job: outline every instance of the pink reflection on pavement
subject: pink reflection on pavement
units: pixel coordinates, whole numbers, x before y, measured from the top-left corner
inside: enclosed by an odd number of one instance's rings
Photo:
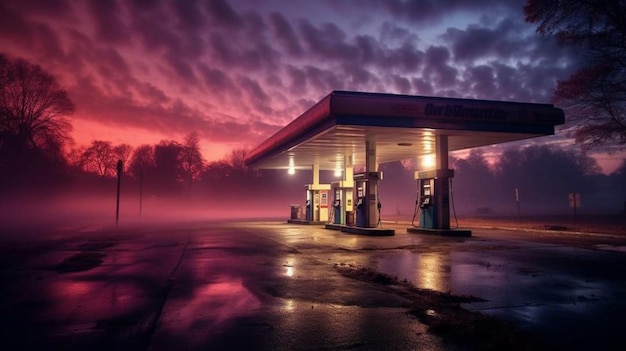
[[[242,279],[225,276],[220,276],[213,282],[200,286],[193,291],[190,297],[173,298],[168,301],[161,323],[162,327],[167,328],[168,332],[173,333],[187,334],[196,331],[206,334],[226,325],[228,321],[235,318],[253,314],[261,306],[261,302],[243,285]]]
[[[49,287],[50,309],[50,317],[54,320],[64,321],[69,324],[74,323],[95,322],[121,316],[135,308],[142,306],[145,302],[140,299],[145,294],[134,284],[117,282],[113,284],[100,281],[85,281],[69,279],[62,279],[50,283]]]

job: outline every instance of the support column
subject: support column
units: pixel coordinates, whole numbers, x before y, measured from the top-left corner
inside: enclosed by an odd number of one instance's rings
[[[352,155],[349,155],[344,157],[344,168],[343,172],[342,179],[345,182],[346,186],[352,186],[353,182],[353,164]]]
[[[343,224],[352,226],[354,223],[354,180],[353,163],[353,159],[352,155],[344,156],[343,163],[343,170],[341,186],[341,200],[342,202],[341,207],[342,215],[344,220]]]
[[[448,135],[437,135],[435,140],[436,144],[436,170],[441,174],[446,174],[446,176],[439,177],[435,179],[435,187],[436,191],[435,195],[436,199],[437,213],[437,228],[442,229],[450,229],[450,195],[449,178],[447,174],[449,168],[448,161]]]
[[[319,164],[313,164],[312,167],[312,184],[314,185],[318,185],[319,183]]]
[[[374,228],[378,226],[379,219],[378,202],[378,177],[371,177],[369,175],[366,187],[367,201],[367,227]],[[376,161],[377,156],[376,153],[376,145],[374,141],[366,141],[366,154],[365,156],[366,160],[365,171],[369,174],[379,171],[377,169],[378,165]]]

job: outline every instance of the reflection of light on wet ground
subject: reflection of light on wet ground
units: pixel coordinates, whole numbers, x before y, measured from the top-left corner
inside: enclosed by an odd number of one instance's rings
[[[285,310],[289,311],[293,311],[295,308],[294,300],[292,299],[286,299],[284,305]]]
[[[53,285],[53,290],[55,294],[60,297],[69,298],[76,298],[86,294],[90,292],[94,287],[95,283],[93,282],[78,281],[66,280],[62,280]]]
[[[599,244],[594,246],[597,247],[595,248],[602,250],[613,251],[622,252],[626,252],[626,246],[619,246],[603,244]]]
[[[166,309],[165,324],[170,331],[185,332],[199,326],[211,330],[227,321],[237,317],[253,314],[261,305],[260,301],[244,286],[241,279],[227,276],[220,276],[217,280],[207,284],[201,285],[193,291],[191,296],[184,296],[169,300]],[[189,286],[179,286],[184,290]]]
[[[441,271],[441,266],[444,264],[442,255],[438,253],[434,253],[430,254],[423,254],[418,256],[417,281],[418,286],[428,289],[440,291],[443,291],[446,285],[447,278],[442,276]]]
[[[71,279],[60,279],[55,281],[51,281],[41,293],[46,294],[50,321],[62,321],[61,325],[76,327],[82,324],[91,325],[97,321],[113,319],[128,312],[129,308],[141,307],[147,302],[142,297],[142,292],[137,285],[130,283],[107,283],[100,281],[77,280]]]
[[[285,275],[287,275],[289,277],[293,277],[294,273],[294,267],[292,266],[285,266]]]
[[[288,277],[294,277],[295,271],[296,260],[291,254],[283,265],[283,274],[287,276]]]
[[[420,288],[430,289],[440,291],[447,291],[449,283],[449,262],[448,255],[444,253],[428,253],[416,254],[406,250],[387,255],[378,258],[377,269],[381,272],[396,276],[401,280],[407,279]]]

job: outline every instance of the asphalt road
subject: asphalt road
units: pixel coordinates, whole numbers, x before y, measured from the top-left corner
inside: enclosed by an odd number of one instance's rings
[[[104,350],[192,350],[205,349],[332,350],[336,349],[465,350],[469,345],[458,345],[427,332],[427,327],[406,313],[410,301],[376,285],[344,277],[334,268],[340,265],[364,266],[411,281],[418,287],[481,297],[487,301],[468,304],[464,307],[505,318],[567,350],[624,349],[626,342],[621,319],[626,313],[626,272],[626,240],[619,236],[476,229],[472,238],[461,239],[404,233],[405,224],[392,224],[397,234],[393,237],[371,237],[346,234],[317,227],[290,225],[276,221],[232,221],[131,225],[117,229],[88,225],[5,230],[0,237],[0,295],[0,339],[13,349]]]

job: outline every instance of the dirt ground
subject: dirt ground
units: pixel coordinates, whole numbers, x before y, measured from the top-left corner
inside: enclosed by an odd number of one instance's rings
[[[458,223],[460,227],[468,227],[519,228],[533,230],[543,230],[594,233],[602,234],[621,235],[626,236],[626,215],[579,215],[575,217],[571,215],[566,216],[533,216],[511,217],[458,217]],[[451,227],[456,225],[454,219],[451,219]]]

